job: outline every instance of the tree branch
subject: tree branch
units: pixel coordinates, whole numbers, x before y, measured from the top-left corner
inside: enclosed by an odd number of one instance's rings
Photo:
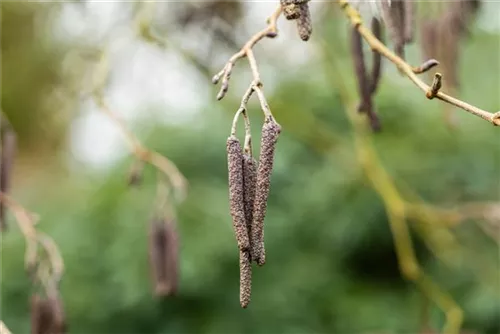
[[[423,65],[417,68],[414,68],[390,50],[379,40],[374,36],[370,30],[363,25],[360,14],[355,8],[351,6],[347,0],[337,0],[337,2],[353,26],[358,30],[361,35],[374,51],[378,52],[383,56],[396,65],[399,70],[405,75],[430,98],[436,98],[466,111],[476,116],[480,117],[496,126],[500,126],[500,112],[492,113],[481,109],[437,90],[434,94],[428,94],[432,91],[430,86],[423,82],[416,74],[421,73]]]

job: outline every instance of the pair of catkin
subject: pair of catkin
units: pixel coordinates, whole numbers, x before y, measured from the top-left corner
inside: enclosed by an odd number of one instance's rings
[[[167,219],[153,219],[150,224],[149,231],[149,254],[151,275],[154,287],[154,294],[159,297],[169,296],[175,294],[177,290],[178,280],[178,237],[175,228],[175,222]]]
[[[374,108],[372,100],[372,95],[376,92],[381,75],[381,54],[374,50],[372,53],[372,62],[371,75],[368,75],[364,57],[362,41],[361,35],[356,27],[353,27],[351,31],[351,53],[353,58],[359,93],[361,100],[357,111],[366,113],[369,118],[371,127],[375,131],[380,131],[381,127],[380,122]],[[382,40],[382,29],[380,21],[375,16],[372,20],[372,33],[380,40]]]
[[[394,48],[396,54],[403,59],[405,58],[404,49],[405,45],[412,43],[414,36],[416,9],[416,1],[412,0],[383,0],[381,3],[382,14],[383,20],[386,26],[393,44]]]
[[[43,297],[38,294],[34,294],[31,298],[31,334],[62,334],[67,332],[67,326],[65,320],[65,315],[63,309],[61,298],[56,294],[50,295],[52,296]]]
[[[0,191],[3,193],[7,193],[10,188],[10,182],[12,174],[12,171],[11,171],[15,153],[16,147],[16,136],[14,131],[9,127],[5,127],[5,128],[0,137],[1,141],[0,168]],[[6,232],[7,226],[5,215],[5,208],[2,201],[0,203],[0,229]]]
[[[312,21],[308,2],[311,0],[280,0],[280,4],[281,4],[284,15],[287,20],[296,20],[298,33],[300,37],[303,41],[308,41],[312,33]]]
[[[243,152],[239,141],[233,134],[228,138],[227,143],[229,178],[229,186],[230,208],[233,224],[239,250],[240,278],[240,303],[243,308],[247,307],[250,301],[251,294],[252,260],[260,266],[265,265],[264,226],[264,221],[267,209],[267,202],[270,186],[270,179],[274,162],[274,150],[282,127],[270,116],[265,122],[262,129],[261,148],[258,165],[250,152]]]

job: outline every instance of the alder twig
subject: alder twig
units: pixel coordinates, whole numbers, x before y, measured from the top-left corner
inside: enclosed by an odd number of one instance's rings
[[[419,88],[425,93],[427,94],[431,87],[422,81],[416,74],[423,72],[417,71],[404,60],[389,49],[379,40],[375,37],[371,31],[363,25],[359,12],[345,0],[337,0],[337,2],[351,23],[359,32],[364,39],[370,46],[374,50],[378,52],[383,56],[396,65],[399,70],[405,75]],[[435,98],[464,110],[487,121],[496,126],[500,126],[500,112],[492,113],[467,103],[442,92],[437,92]]]
[[[0,191],[0,200],[14,215],[26,242],[25,265],[26,270],[33,279],[47,283],[44,277],[41,277],[39,269],[41,262],[38,252],[39,248],[43,250],[46,256],[49,265],[44,269],[49,275],[48,279],[55,284],[59,283],[64,271],[64,263],[57,246],[52,239],[45,234],[36,230],[35,226],[38,220],[38,216],[30,212],[10,197]],[[43,284],[47,287],[50,284]]]
[[[252,72],[253,80],[253,85],[257,88],[261,88],[262,84],[256,60],[252,50],[253,46],[258,42],[265,37],[273,38],[277,36],[278,33],[277,28],[277,20],[282,12],[282,8],[281,4],[267,20],[268,26],[254,35],[246,42],[242,49],[230,57],[223,69],[212,78],[212,83],[217,84],[222,78],[221,88],[216,98],[220,100],[224,97],[228,90],[230,77],[234,66],[237,61],[242,58],[247,57]]]
[[[0,320],[0,334],[12,334],[2,320],[1,322]]]

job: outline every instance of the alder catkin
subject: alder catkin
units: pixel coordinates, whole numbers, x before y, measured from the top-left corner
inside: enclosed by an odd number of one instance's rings
[[[360,96],[361,103],[357,111],[364,112],[368,112],[370,108],[371,100],[370,87],[369,89],[370,81],[367,76],[367,75],[362,46],[362,40],[361,36],[356,27],[351,27],[351,53],[353,57],[355,68],[355,72],[357,80],[358,86],[358,92]]]
[[[258,265],[263,265],[265,261],[264,232],[264,223],[267,207],[267,203],[270,186],[270,180],[274,162],[274,153],[276,144],[281,131],[281,127],[274,119],[270,118],[265,121],[262,130],[261,144],[257,176],[252,225],[251,229],[253,242],[251,252],[252,260],[256,261]]]
[[[414,38],[415,25],[416,7],[416,0],[404,0],[403,4],[402,4],[404,12],[404,39],[405,43],[412,43]]]
[[[370,93],[373,94],[376,92],[381,76],[381,67],[382,63],[381,54],[374,50],[372,53],[372,67],[370,85]],[[382,27],[381,23],[378,18],[374,17],[372,19],[371,26],[372,32],[376,38],[380,40],[383,44]]]
[[[178,239],[173,222],[160,219],[155,219],[150,223],[149,242],[149,251],[151,275],[154,287],[154,295],[161,297],[168,296],[173,294],[177,291],[178,271]]]
[[[240,251],[239,254],[240,279],[240,304],[242,308],[246,308],[250,302],[251,298],[252,273],[251,258],[249,251]]]
[[[402,0],[391,0],[390,2],[387,0],[382,0],[381,5],[382,17],[385,24],[389,33],[390,38],[394,46],[395,53],[399,56],[404,59],[404,36],[403,13]]]
[[[7,194],[10,188],[10,182],[12,174],[11,170],[14,158],[16,147],[16,136],[14,131],[10,128],[6,128],[3,134],[1,144],[0,169],[0,192]],[[3,232],[7,229],[7,225],[5,217],[5,208],[3,202],[0,202],[0,228]]]
[[[243,190],[244,186],[243,181],[243,158],[242,149],[239,140],[234,136],[230,136],[227,141],[228,168],[230,211],[232,218],[233,226],[237,240],[238,248],[243,251],[247,251],[250,247],[249,238],[246,225],[245,216]]]
[[[281,4],[284,15],[287,20],[293,20],[297,19],[300,15],[300,10],[299,5],[295,2],[298,2],[295,0],[280,0],[280,4]]]
[[[312,22],[308,1],[307,1],[300,4],[299,5],[300,16],[296,19],[298,32],[300,37],[303,41],[308,41],[312,33]]]
[[[48,297],[47,301],[49,305],[51,314],[51,329],[50,334],[64,334],[67,330],[65,320],[65,316],[63,308],[62,301],[59,295],[57,294]]]
[[[249,237],[250,247],[251,248],[253,243],[252,239],[251,228],[253,217],[253,210],[255,195],[256,188],[257,168],[257,161],[252,157],[248,154],[245,153],[243,156],[243,178],[244,190],[243,194],[244,200],[244,208],[247,231]]]

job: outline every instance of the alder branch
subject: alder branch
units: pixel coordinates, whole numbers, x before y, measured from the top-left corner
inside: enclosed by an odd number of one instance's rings
[[[56,284],[60,281],[64,271],[64,263],[57,246],[52,239],[45,234],[36,230],[35,226],[39,219],[37,215],[28,211],[20,204],[4,193],[0,191],[0,202],[4,204],[6,208],[12,212],[21,231],[26,241],[25,268],[29,275],[34,279],[38,279],[44,281],[38,274],[40,268],[41,260],[38,255],[39,246],[45,252],[48,262],[48,271],[51,275],[50,280]]]
[[[221,88],[217,96],[217,100],[221,100],[225,95],[229,88],[229,82],[233,68],[237,61],[245,57],[247,58],[252,72],[253,79],[250,87],[245,94],[242,101],[242,107],[246,104],[253,93],[256,92],[262,110],[266,119],[273,119],[273,116],[269,107],[262,89],[263,85],[260,76],[256,59],[252,49],[259,41],[266,37],[271,38],[275,38],[278,34],[277,25],[277,21],[282,12],[282,8],[280,4],[267,20],[267,27],[258,32],[249,39],[240,50],[231,57],[221,71],[212,78],[212,84],[218,84],[221,80]],[[240,108],[236,114],[234,125],[239,116],[242,112]]]
[[[3,321],[0,321],[0,334],[12,334],[7,327]]]
[[[171,160],[156,151],[146,148],[130,129],[127,126],[124,120],[115,112],[110,107],[104,96],[103,90],[109,75],[110,70],[107,61],[107,55],[113,44],[108,45],[108,50],[104,50],[100,58],[98,65],[97,79],[92,90],[94,99],[97,105],[116,125],[125,139],[129,149],[138,161],[150,164],[166,175],[171,184],[176,191],[177,198],[181,201],[185,198],[188,184],[186,179]],[[146,15],[151,14],[152,6],[147,6],[140,9],[133,20],[135,25],[139,27],[138,33],[142,36],[146,26],[144,22]],[[129,184],[133,184],[139,181],[143,165],[136,162],[133,167],[129,179]]]
[[[464,110],[489,122],[496,126],[500,126],[500,112],[492,113],[467,103],[444,93],[438,90],[432,92],[432,88],[424,82],[416,75],[423,72],[424,64],[420,67],[414,68],[384,45],[381,41],[376,38],[370,30],[364,26],[359,12],[345,0],[337,0],[337,2],[351,23],[359,32],[364,39],[374,51],[378,52],[383,56],[396,65],[399,70],[405,75],[419,88],[424,92],[429,99],[435,98]],[[433,60],[428,60],[427,66],[432,65],[432,67],[438,64]]]

